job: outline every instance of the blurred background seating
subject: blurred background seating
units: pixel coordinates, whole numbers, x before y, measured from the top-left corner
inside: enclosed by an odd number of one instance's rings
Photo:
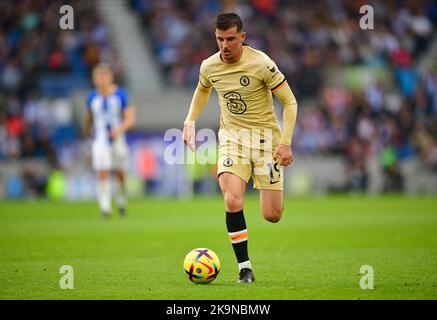
[[[27,195],[45,196],[52,173],[64,175],[63,195],[71,200],[94,197],[94,178],[89,165],[89,145],[83,134],[84,96],[91,89],[90,69],[103,60],[113,65],[117,83],[127,87],[138,114],[137,126],[129,136],[132,156],[130,186],[131,195],[149,193],[171,196],[191,196],[194,192],[207,193],[216,192],[214,166],[195,170],[182,165],[168,166],[162,156],[167,143],[162,138],[166,128],[180,128],[189,105],[201,61],[217,51],[212,24],[218,11],[235,11],[242,16],[247,34],[247,43],[266,52],[286,76],[298,100],[299,112],[293,142],[296,163],[287,170],[288,179],[287,192],[293,194],[336,192],[382,192],[437,193],[437,4],[433,1],[370,1],[375,13],[374,30],[361,30],[359,25],[361,1],[335,0],[313,2],[272,0],[222,1],[170,0],[71,1],[75,16],[75,30],[59,29],[59,1],[22,1],[18,4],[5,0],[0,1],[0,195],[14,198]],[[218,128],[218,107],[213,95],[206,112],[199,121],[200,127]],[[128,25],[136,32],[125,32]]]

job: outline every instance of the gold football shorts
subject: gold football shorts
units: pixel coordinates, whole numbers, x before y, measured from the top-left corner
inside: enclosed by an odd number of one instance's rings
[[[274,144],[271,135],[256,134],[250,133],[247,135],[243,134],[233,135],[226,131],[220,129],[219,134],[219,150],[217,168],[217,176],[224,172],[230,172],[240,177],[247,183],[252,176],[254,188],[262,190],[283,190],[284,170],[273,157],[273,152],[278,143]]]

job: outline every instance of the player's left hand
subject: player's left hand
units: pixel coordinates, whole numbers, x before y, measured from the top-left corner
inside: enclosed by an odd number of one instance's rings
[[[289,145],[281,144],[279,145],[278,145],[274,151],[273,156],[273,157],[277,162],[278,160],[279,165],[283,166],[287,166],[291,164],[293,160],[293,156],[292,153],[291,148]]]
[[[111,137],[114,141],[115,140],[123,133],[123,128],[121,127],[116,127],[111,130]]]

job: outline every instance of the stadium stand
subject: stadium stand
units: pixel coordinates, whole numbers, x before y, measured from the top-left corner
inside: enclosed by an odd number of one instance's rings
[[[80,149],[81,136],[74,119],[69,94],[76,90],[90,87],[90,69],[103,58],[117,66],[109,41],[107,27],[100,21],[94,2],[74,1],[69,2],[75,11],[75,30],[61,30],[59,26],[59,10],[61,3],[57,1],[23,1],[16,3],[6,0],[0,0],[0,147],[1,175],[4,181],[5,194],[13,197],[24,196],[36,196],[44,194],[50,170],[68,168],[72,150]],[[76,150],[77,157],[83,157],[84,153]],[[121,75],[119,69],[115,69],[120,81]]]
[[[248,36],[247,43],[268,53],[286,76],[300,103],[300,110],[293,144],[295,153],[301,155],[336,154],[345,159],[349,178],[340,189],[366,190],[368,186],[368,162],[376,156],[385,174],[384,190],[402,191],[403,181],[399,166],[403,160],[419,158],[428,169],[435,172],[437,168],[436,122],[437,118],[437,63],[434,55],[434,64],[423,73],[418,72],[417,65],[436,33],[437,19],[437,5],[432,1],[369,1],[375,12],[374,30],[364,32],[359,28],[360,6],[368,3],[361,1],[338,0],[313,2],[301,1],[264,1],[260,0],[242,1],[170,1],[130,0],[130,6],[142,17],[145,33],[153,38],[155,55],[168,85],[191,87],[198,81],[198,67],[202,60],[217,51],[212,32],[212,21],[217,11],[235,11],[242,16]]]
[[[115,51],[132,49],[119,41],[129,41],[121,35],[127,30],[126,20],[135,17],[141,22],[139,31],[151,52],[146,55],[148,64],[156,64],[157,68],[147,68],[147,79],[154,79],[161,89],[152,92],[145,90],[137,96],[138,129],[130,138],[135,166],[134,175],[144,180],[148,192],[167,195],[190,195],[191,191],[181,191],[191,182],[210,193],[216,189],[211,182],[213,168],[188,174],[182,166],[166,167],[161,155],[164,149],[162,134],[167,128],[180,127],[196,82],[200,61],[217,51],[211,25],[218,11],[236,11],[243,17],[248,35],[247,43],[268,53],[286,75],[300,105],[293,146],[297,161],[286,173],[290,176],[288,190],[292,192],[360,191],[375,192],[389,191],[436,192],[437,156],[437,77],[437,49],[437,6],[434,1],[369,1],[375,11],[375,30],[361,30],[359,26],[359,8],[365,1],[333,0],[316,2],[298,1],[169,0],[69,1],[75,12],[75,29],[66,31],[59,28],[59,0],[22,1],[18,4],[5,0],[0,0],[0,197],[37,196],[57,192],[49,186],[65,183],[72,199],[93,196],[93,176],[89,169],[89,147],[81,132],[83,124],[83,96],[74,96],[78,90],[84,92],[90,89],[90,68],[103,59],[114,67],[117,83],[126,84],[126,79],[132,79],[132,66],[124,68],[132,55]],[[210,108],[200,121],[201,126],[217,129],[217,108]],[[118,23],[110,23],[115,11],[128,6],[131,11],[118,15]],[[62,183],[59,174],[71,177]],[[135,91],[143,87],[137,83]],[[128,89],[133,90],[131,80]]]

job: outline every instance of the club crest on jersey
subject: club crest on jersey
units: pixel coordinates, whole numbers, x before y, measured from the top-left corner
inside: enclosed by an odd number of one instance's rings
[[[224,160],[223,164],[225,167],[229,167],[233,165],[233,160],[229,158],[228,158]]]
[[[248,86],[250,82],[249,78],[246,76],[242,76],[240,79],[240,84],[243,86]]]

